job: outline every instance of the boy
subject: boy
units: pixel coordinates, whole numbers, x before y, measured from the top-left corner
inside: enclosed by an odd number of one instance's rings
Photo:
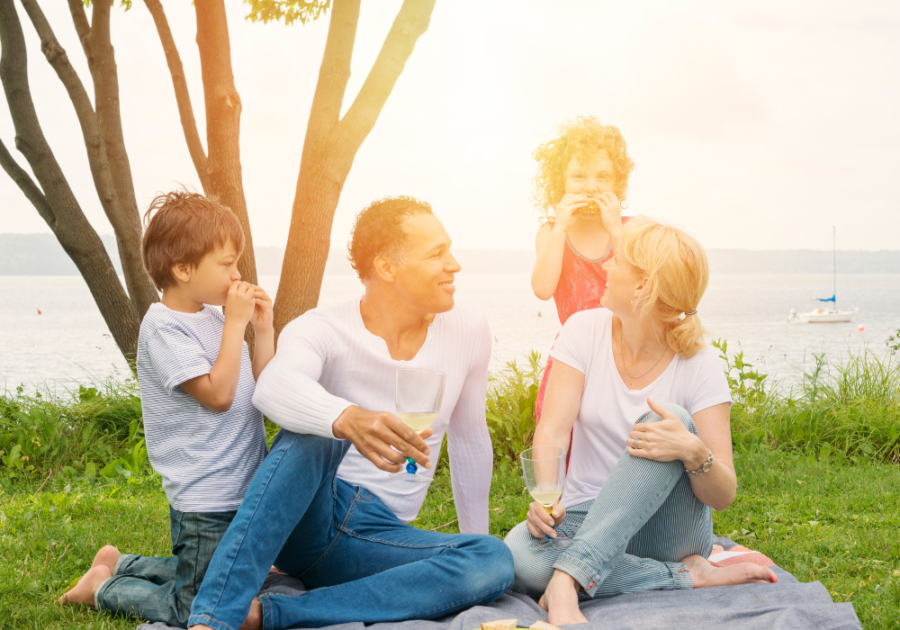
[[[143,264],[157,288],[162,291],[161,303],[152,305],[142,321],[138,343],[137,364],[149,461],[163,479],[163,486],[169,501],[173,557],[153,558],[120,553],[114,546],[105,546],[96,554],[92,566],[74,588],[60,598],[60,603],[93,605],[98,609],[132,614],[147,620],[185,627],[194,598],[215,549],[234,516],[256,470],[267,453],[262,414],[251,405],[256,379],[274,354],[273,303],[261,288],[242,281],[236,266],[245,242],[238,219],[226,208],[195,193],[177,191],[155,198],[144,218],[147,223],[142,246]],[[249,321],[256,330],[256,348],[252,362],[243,335]],[[224,315],[207,305],[224,306]]]

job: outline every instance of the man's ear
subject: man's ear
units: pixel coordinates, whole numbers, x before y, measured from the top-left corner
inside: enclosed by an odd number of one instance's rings
[[[383,281],[393,283],[394,281],[397,268],[396,264],[387,258],[379,256],[376,256],[373,261],[373,265],[376,276]]]
[[[171,267],[171,271],[174,278],[179,282],[186,283],[190,280],[193,270],[192,266],[186,263],[177,263]]]

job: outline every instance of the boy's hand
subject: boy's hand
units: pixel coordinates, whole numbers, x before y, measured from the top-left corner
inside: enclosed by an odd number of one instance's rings
[[[257,332],[265,332],[273,328],[273,306],[271,298],[258,286],[254,286],[254,298],[255,306],[250,320]]]
[[[256,287],[246,282],[240,281],[235,281],[230,286],[228,292],[224,311],[226,320],[233,320],[245,327],[253,315],[256,302],[254,295]]]

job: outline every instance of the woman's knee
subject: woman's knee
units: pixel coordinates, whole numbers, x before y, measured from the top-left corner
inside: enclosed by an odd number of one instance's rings
[[[662,406],[671,411],[682,424],[691,432],[697,434],[696,428],[690,415],[686,409],[674,403],[663,403]],[[660,415],[651,410],[642,415],[638,420],[636,424],[657,422],[662,419]]]
[[[548,550],[536,550],[532,542],[533,537],[528,530],[524,523],[519,523],[507,536],[504,542],[509,548],[514,561],[514,581],[511,587],[514,591],[523,593],[533,597],[538,597],[544,592],[553,572],[551,556],[556,556]]]

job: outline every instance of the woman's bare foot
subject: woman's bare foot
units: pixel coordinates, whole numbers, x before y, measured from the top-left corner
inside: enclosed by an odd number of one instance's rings
[[[94,596],[101,583],[112,576],[111,571],[104,565],[100,565],[91,568],[79,581],[76,586],[59,598],[58,603],[71,605],[78,604],[82,604],[94,606],[95,602]]]
[[[558,625],[566,625],[584,623],[588,622],[587,618],[580,612],[578,596],[578,585],[572,577],[563,571],[555,570],[552,578],[539,602],[539,606],[548,611],[548,619],[551,624]]]
[[[115,572],[116,563],[119,557],[122,555],[117,548],[111,545],[106,545],[98,551],[93,560],[91,567],[106,566],[109,570],[111,574]]]
[[[770,568],[757,565],[753,563],[740,563],[725,567],[715,567],[706,559],[698,555],[693,555],[685,558],[681,561],[688,567],[694,588],[751,583],[775,583],[779,580],[776,575]]]

